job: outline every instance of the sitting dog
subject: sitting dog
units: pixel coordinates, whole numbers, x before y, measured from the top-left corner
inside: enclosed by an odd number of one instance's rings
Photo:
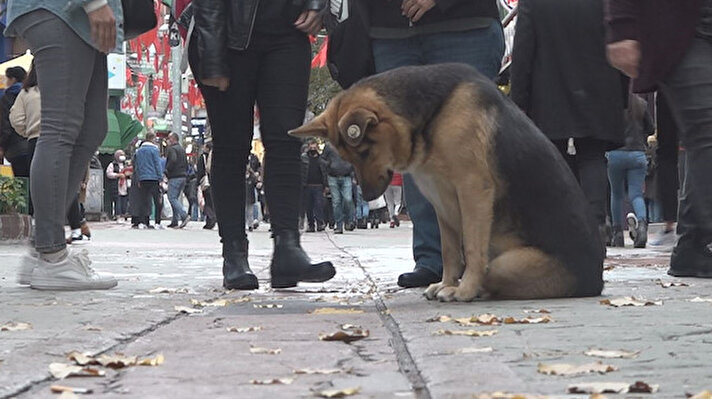
[[[387,188],[394,170],[412,175],[417,185],[436,210],[442,241],[443,281],[426,288],[426,298],[444,301],[470,301],[477,297],[511,299],[598,296],[602,290],[604,248],[586,198],[565,161],[554,146],[520,110],[487,79],[470,67],[462,64],[441,65],[400,68],[364,79],[334,98],[323,113],[309,123],[289,133],[296,137],[325,137],[336,147],[343,158],[355,166],[366,201],[380,196]]]

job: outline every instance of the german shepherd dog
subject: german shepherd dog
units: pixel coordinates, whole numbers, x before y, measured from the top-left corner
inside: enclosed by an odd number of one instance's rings
[[[515,105],[490,81],[470,67],[462,64],[443,64],[433,66],[403,67],[364,79],[334,98],[323,113],[309,123],[289,133],[295,137],[325,137],[336,147],[343,158],[355,166],[366,200],[377,198],[387,189],[394,170],[411,174],[417,185],[436,210],[442,243],[443,279],[425,290],[426,298],[444,301],[470,301],[477,298],[523,299],[596,296],[601,294],[604,249],[598,229],[590,212],[588,202],[564,159],[555,147]]]

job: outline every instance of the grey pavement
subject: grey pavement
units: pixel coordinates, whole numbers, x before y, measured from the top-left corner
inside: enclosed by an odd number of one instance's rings
[[[91,244],[85,245],[97,270],[114,274],[120,279],[118,288],[102,292],[39,292],[14,284],[15,268],[26,247],[19,245],[0,245],[0,326],[10,321],[31,323],[31,330],[0,332],[0,398],[58,398],[49,389],[54,384],[93,389],[92,398],[310,398],[327,389],[359,388],[354,398],[470,398],[497,391],[586,399],[588,395],[568,395],[567,386],[583,382],[644,382],[660,386],[655,394],[606,395],[610,398],[678,398],[712,388],[712,302],[691,302],[693,298],[712,299],[712,280],[668,278],[665,273],[669,254],[659,250],[609,249],[604,297],[594,298],[524,301],[485,301],[469,303],[442,303],[425,301],[421,289],[403,290],[394,285],[397,275],[412,268],[409,223],[395,229],[361,230],[336,236],[329,232],[303,235],[304,246],[315,260],[334,260],[338,276],[325,284],[304,284],[295,289],[274,291],[268,288],[271,242],[265,225],[250,235],[251,263],[261,282],[257,292],[227,292],[221,288],[220,247],[217,232],[200,230],[200,223],[191,223],[186,230],[131,230],[124,223],[95,223]],[[93,355],[120,353],[142,357],[163,355],[166,362],[157,366],[136,366],[116,370],[105,368],[105,377],[77,377],[54,381],[47,370],[50,363],[69,363],[65,355],[75,350]],[[490,313],[500,317],[537,317],[545,315],[524,311],[540,309],[550,310],[550,323],[463,327],[453,322],[426,322],[430,318],[443,315],[458,318]],[[608,373],[573,376],[544,375],[537,372],[539,364],[587,364],[598,360],[617,369]],[[319,334],[337,332],[346,323],[369,330],[369,337],[350,343],[321,341]],[[597,359],[583,355],[587,349],[622,350],[640,353],[630,359]],[[661,303],[649,306],[613,308],[598,301],[628,296]],[[496,335],[480,337],[436,335],[437,330],[496,330]],[[333,370],[333,374],[294,374],[295,369]],[[256,385],[253,380],[287,379],[288,384]],[[228,332],[228,327],[262,327],[257,332]],[[186,314],[175,311],[176,305],[199,309],[200,313]],[[276,354],[251,353],[251,347],[278,350]],[[158,287],[181,289],[173,293],[150,293]],[[225,299],[214,306],[193,305],[190,301],[207,302]],[[667,282],[685,282],[687,286],[663,287]]]

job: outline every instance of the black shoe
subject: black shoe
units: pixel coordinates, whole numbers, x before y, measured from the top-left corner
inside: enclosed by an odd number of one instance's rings
[[[368,229],[368,223],[366,219],[365,218],[363,219],[359,219],[358,223],[357,224],[357,228],[360,229]]]
[[[431,284],[441,282],[442,277],[423,267],[416,267],[413,272],[405,273],[401,274],[398,279],[398,285],[405,288],[426,287]]]
[[[639,220],[638,225],[636,231],[636,237],[634,241],[634,248],[645,248],[647,243],[648,229],[648,224],[646,220]]]
[[[393,216],[392,221],[395,225],[395,227],[399,227],[400,225],[400,221],[398,217],[397,216]]]
[[[285,288],[296,287],[298,282],[324,282],[329,280],[335,276],[335,269],[331,262],[324,262],[313,264],[302,248],[299,241],[299,233],[296,231],[283,231],[274,235],[274,251],[270,267],[271,275],[271,284],[272,288]]]
[[[223,283],[224,288],[228,289],[245,290],[254,290],[258,288],[258,280],[249,267],[248,258],[248,242],[245,238],[244,240],[234,240],[223,242],[223,274],[224,278]]]
[[[709,245],[705,245],[690,243],[679,243],[673,250],[671,258],[670,267],[667,273],[672,276],[679,277],[689,277],[712,278],[712,251]]]
[[[345,229],[348,231],[352,231],[355,230],[356,226],[354,223],[346,223],[345,225]]]
[[[307,233],[312,233],[316,232],[316,230],[314,226],[312,225],[310,225],[306,230]]]
[[[343,234],[344,232],[342,227],[336,227],[334,230],[334,234]]]
[[[612,228],[612,232],[611,247],[623,247],[625,246],[624,242],[624,238],[623,231],[621,226],[613,226]]]
[[[210,230],[212,230],[215,226],[217,224],[213,223],[206,223],[203,227],[203,229]]]
[[[175,228],[179,226],[177,223],[169,223],[171,224],[167,225],[167,228]]]
[[[326,225],[323,223],[319,223],[317,226],[317,230],[318,232],[322,232],[326,229]]]

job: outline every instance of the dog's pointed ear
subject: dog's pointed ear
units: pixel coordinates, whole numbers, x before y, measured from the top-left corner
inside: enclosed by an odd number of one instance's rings
[[[296,129],[288,131],[288,134],[292,136],[300,138],[317,137],[328,138],[328,128],[325,121],[323,114],[311,121]]]
[[[351,146],[358,146],[362,141],[366,134],[368,127],[378,124],[378,118],[375,113],[365,108],[356,108],[349,111],[339,120],[338,125],[339,131],[343,139]]]

